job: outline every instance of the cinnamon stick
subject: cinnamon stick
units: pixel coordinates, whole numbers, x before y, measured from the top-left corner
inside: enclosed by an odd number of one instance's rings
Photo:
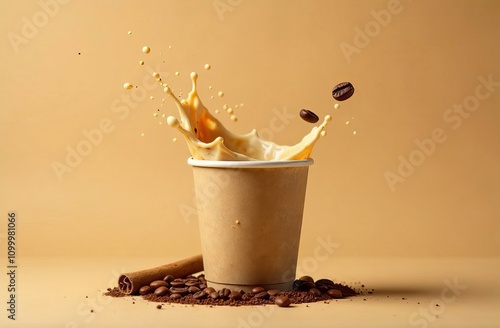
[[[121,292],[128,295],[137,293],[142,286],[149,285],[152,281],[161,280],[167,275],[171,275],[177,278],[179,278],[199,272],[203,270],[203,262],[202,255],[198,255],[181,260],[168,264],[144,270],[121,274],[118,280],[118,287]]]

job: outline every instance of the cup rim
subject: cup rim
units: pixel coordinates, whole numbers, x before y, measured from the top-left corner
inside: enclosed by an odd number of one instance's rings
[[[187,161],[188,164],[194,167],[221,168],[271,168],[294,167],[300,167],[309,166],[313,164],[314,160],[311,158],[300,160],[279,160],[263,161],[259,160],[251,161],[225,161],[203,160],[199,160],[189,157]]]

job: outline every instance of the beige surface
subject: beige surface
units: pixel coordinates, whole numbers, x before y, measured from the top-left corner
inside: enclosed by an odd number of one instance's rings
[[[218,16],[212,1],[72,1],[61,5],[43,26],[43,10],[36,0],[2,4],[0,24],[2,33],[0,111],[0,213],[15,210],[22,221],[19,236],[24,255],[159,255],[176,252],[188,256],[199,251],[191,169],[185,162],[189,154],[182,140],[174,144],[171,139],[180,135],[152,116],[161,103],[161,88],[150,90],[155,100],[136,94],[137,103],[122,86],[125,81],[153,89],[147,70],[137,64],[141,59],[167,77],[177,92],[190,90],[189,72],[198,70],[201,96],[211,110],[221,109],[220,118],[238,133],[256,128],[275,141],[289,143],[299,140],[312,126],[298,118],[298,111],[305,106],[320,115],[333,114],[328,136],[320,141],[313,154],[316,164],[310,169],[301,250],[311,254],[317,238],[329,236],[341,245],[337,256],[413,256],[500,255],[498,184],[500,95],[495,84],[489,97],[454,130],[458,116],[446,112],[475,94],[480,77],[500,82],[500,44],[491,37],[500,31],[500,1],[402,1],[387,26],[378,28],[372,12],[388,11],[388,1],[244,1]],[[411,175],[409,170],[391,189],[383,174],[398,174],[399,156],[407,158],[418,149],[413,140],[429,139],[437,127],[447,136]],[[79,164],[65,161],[69,152],[87,139],[83,132],[100,128],[105,132]],[[338,82],[349,80],[357,87],[355,95],[334,112],[330,89]],[[238,124],[231,122],[221,106],[240,104]],[[140,237],[139,230],[151,237],[146,241],[122,243],[121,236]],[[59,181],[52,166],[57,162],[71,169]],[[365,45],[357,30],[371,28],[369,45]],[[345,57],[340,47],[359,46],[359,52]],[[176,108],[167,100],[160,113],[173,114]],[[28,26],[33,17],[40,20],[38,29],[30,33]],[[169,234],[169,247],[165,250],[163,235],[166,229],[178,232]],[[147,43],[153,50],[147,57],[140,50]],[[206,62],[213,66],[208,72],[203,68]],[[226,92],[223,98],[216,96],[219,90]],[[423,161],[416,152],[414,161]]]
[[[312,128],[298,117],[300,108],[309,108],[322,117],[330,113],[334,118],[313,153],[315,163],[310,169],[300,249],[301,267],[340,271],[343,278],[411,289],[415,281],[425,290],[428,282],[440,292],[443,279],[454,278],[454,266],[439,260],[425,264],[434,280],[420,279],[419,258],[465,256],[471,258],[500,256],[499,160],[500,50],[500,2],[495,0],[343,1],[228,0],[212,1],[26,1],[0,3],[0,217],[0,254],[6,254],[6,219],[8,211],[17,211],[18,260],[22,263],[19,279],[21,297],[19,314],[24,322],[78,320],[78,326],[89,326],[75,310],[86,294],[106,285],[112,270],[131,263],[126,257],[184,258],[200,252],[191,168],[186,163],[188,153],[184,142],[171,142],[178,134],[161,122],[161,114],[175,114],[174,106],[167,99],[158,119],[153,115],[161,104],[162,92],[149,78],[152,70],[159,70],[178,93],[190,90],[189,72],[199,71],[200,95],[210,110],[220,109],[219,118],[237,132],[247,132],[254,128],[276,142],[294,143]],[[407,321],[410,314],[419,308],[414,303],[377,301],[365,303],[359,299],[333,306],[317,304],[315,320],[342,320],[353,325],[360,317],[358,310],[373,310],[373,318]],[[146,306],[116,300],[95,319],[96,325],[123,317],[131,326],[151,309]],[[342,261],[360,257],[376,260],[394,256],[406,258],[404,265],[377,266],[377,271],[356,271],[357,266],[340,268],[319,259]],[[248,309],[180,309],[169,314],[196,320],[195,312],[232,325],[234,317],[219,316],[227,311],[248,316]],[[448,316],[464,323],[474,315],[468,306],[480,298],[465,296],[452,305],[433,326]],[[357,89],[353,98],[341,104],[340,110],[334,112],[331,88],[341,81],[351,81]],[[493,323],[492,303],[485,299],[474,308],[480,319]],[[71,273],[81,257],[87,263],[77,275],[83,283],[74,288],[62,274]],[[472,282],[494,273],[461,261]],[[43,297],[51,286],[39,282],[60,282],[64,289],[55,292],[47,302]],[[239,104],[237,123],[232,122],[222,106]],[[122,89],[125,81],[151,90],[146,95]],[[79,147],[91,145],[79,161],[68,154]],[[57,175],[53,165],[68,165],[68,172]],[[113,257],[112,266],[102,266],[99,257]],[[153,50],[148,56],[140,51],[145,43]],[[280,310],[270,321],[291,315]],[[146,320],[164,320],[160,311]],[[74,258],[69,262],[58,260],[58,256]],[[304,309],[294,315],[308,317]],[[415,163],[413,169],[400,161]]]
[[[123,299],[115,299],[102,296],[102,291],[115,282],[119,273],[125,270],[134,270],[165,263],[161,258],[109,258],[105,259],[87,258],[76,259],[60,258],[25,258],[19,269],[22,285],[19,296],[18,320],[13,324],[2,315],[0,322],[2,327],[200,327],[405,327],[498,327],[500,323],[499,304],[500,285],[498,279],[500,272],[500,260],[491,258],[423,258],[419,259],[383,258],[330,259],[315,270],[301,271],[316,277],[330,277],[353,284],[358,287],[363,283],[368,290],[375,289],[374,294],[334,301],[329,304],[319,303],[283,308],[272,306],[248,307],[220,307],[173,305],[166,305],[161,311],[156,309],[156,303],[149,303],[138,297]]]

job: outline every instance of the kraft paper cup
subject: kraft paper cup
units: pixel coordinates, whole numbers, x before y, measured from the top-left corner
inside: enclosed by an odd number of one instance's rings
[[[201,243],[205,275],[208,285],[218,289],[224,288],[248,290],[256,286],[261,286],[267,289],[287,290],[292,288],[295,277],[307,181],[308,169],[313,163],[313,159],[286,161],[215,161],[195,160],[191,158],[187,161],[193,168],[195,190],[197,202]]]

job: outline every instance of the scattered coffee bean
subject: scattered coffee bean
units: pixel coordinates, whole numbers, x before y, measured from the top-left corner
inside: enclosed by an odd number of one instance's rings
[[[275,298],[275,304],[280,307],[288,307],[291,303],[289,297],[285,296],[279,296]]]
[[[333,88],[332,93],[333,98],[339,101],[343,101],[346,100],[352,96],[354,92],[354,88],[352,84],[349,82],[342,82],[337,85]]]
[[[333,286],[334,284],[335,283],[331,280],[327,279],[320,279],[315,282],[316,284],[320,284],[329,285]]]
[[[139,289],[139,294],[142,295],[146,295],[152,292],[151,287],[149,286],[144,286]]]
[[[159,304],[155,307],[158,309],[162,309],[162,305],[160,304]]]
[[[176,293],[172,293],[174,294],[171,294],[169,298],[172,300],[177,300],[183,297],[181,296],[183,295]]]
[[[242,296],[241,292],[237,291],[232,291],[230,295],[229,296],[230,299],[239,300],[243,297]]]
[[[252,289],[252,293],[256,294],[261,292],[265,291],[265,288],[258,286],[259,287],[255,287]]]
[[[161,286],[157,288],[156,288],[154,292],[155,295],[158,296],[163,296],[168,295],[169,291],[169,289],[165,286]]]
[[[170,282],[170,285],[174,287],[184,287],[186,283],[186,280],[184,279],[178,279],[180,278],[176,279]]]
[[[162,286],[167,287],[168,285],[168,283],[163,280],[157,280],[150,283],[151,290],[153,291]]]
[[[216,299],[220,298],[219,297],[219,293],[216,291],[212,292],[209,294],[209,296],[210,298],[215,300]]]
[[[189,288],[188,286],[188,292],[191,293],[195,293],[199,291],[200,291],[202,290],[198,287],[194,286],[190,286]]]
[[[184,295],[188,293],[188,288],[186,287],[171,287],[170,290],[171,293],[175,294],[175,293],[179,294]]]
[[[173,275],[168,275],[164,277],[163,280],[167,282],[170,282],[174,280],[175,279]]]
[[[206,292],[202,291],[199,291],[193,294],[193,296],[194,299],[203,299],[207,297],[208,296]]]
[[[231,293],[231,290],[227,288],[222,288],[224,289],[219,290],[219,298],[223,299],[227,299]]]
[[[319,118],[315,113],[311,111],[306,109],[302,109],[299,114],[301,118],[305,121],[310,123],[314,123],[318,122]]]
[[[314,283],[309,281],[308,281],[301,283],[298,289],[302,291],[307,291],[311,289],[311,288],[315,288],[316,287]]]
[[[333,286],[329,286],[321,284],[316,284],[316,288],[322,292],[322,293],[326,293],[328,290],[333,288]]]
[[[185,282],[185,286],[189,286],[187,287],[194,286],[199,286],[200,284],[199,280],[197,278],[196,280],[190,279]]]
[[[263,292],[256,293],[254,296],[255,298],[262,299],[268,299],[270,295],[266,292],[268,291],[261,291]]]
[[[280,291],[273,289],[269,290],[267,292],[270,296],[274,296],[278,294]]]
[[[304,276],[303,276],[298,279],[299,280],[303,282],[314,282],[314,279],[310,276],[306,276],[308,275]]]
[[[342,298],[343,296],[342,292],[340,290],[336,289],[331,289],[327,291],[327,293],[330,297],[335,298]]]
[[[321,296],[322,292],[318,289],[316,288],[313,288],[309,289],[308,293],[315,296]]]

